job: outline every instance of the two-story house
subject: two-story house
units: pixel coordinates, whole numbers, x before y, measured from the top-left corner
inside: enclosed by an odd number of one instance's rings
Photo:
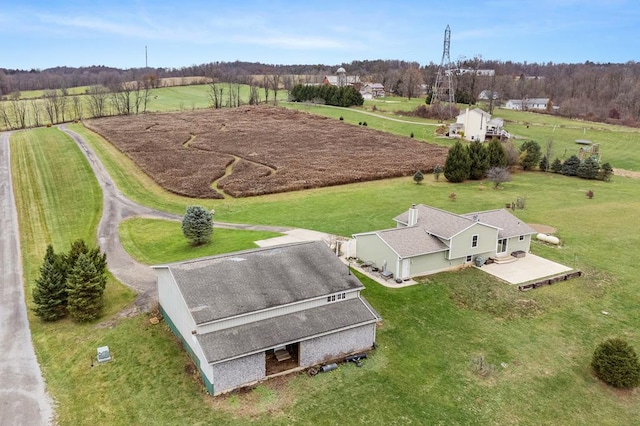
[[[165,320],[196,364],[208,391],[215,395],[258,382],[272,375],[305,368],[371,349],[374,345],[378,315],[360,295],[363,285],[323,242],[316,241],[268,247],[153,267],[157,275],[159,305]]]

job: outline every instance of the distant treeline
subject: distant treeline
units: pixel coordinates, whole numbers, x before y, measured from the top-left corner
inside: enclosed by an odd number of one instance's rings
[[[480,92],[488,90],[496,94],[495,105],[502,103],[509,99],[550,98],[554,113],[569,117],[633,124],[640,121],[640,63],[632,61],[625,63],[599,63],[587,62],[579,64],[551,63],[525,63],[485,60],[480,57],[458,59],[452,66],[465,72],[454,72],[453,81],[457,102],[471,104],[479,100]],[[100,66],[74,68],[60,67],[41,70],[22,70],[0,69],[0,94],[6,98],[27,90],[50,90],[84,86],[118,87],[123,82],[154,78],[203,76],[219,82],[254,84],[265,87],[274,82],[256,76],[278,76],[279,86],[290,91],[297,84],[319,84],[325,75],[334,75],[338,67],[343,66],[349,75],[359,75],[362,82],[382,83],[388,93],[412,97],[425,91],[434,83],[438,70],[438,64],[430,63],[422,67],[419,63],[396,60],[364,60],[340,64],[280,65],[244,62],[216,62],[179,68],[148,68],[122,69]],[[493,70],[495,73],[484,73],[477,70]]]

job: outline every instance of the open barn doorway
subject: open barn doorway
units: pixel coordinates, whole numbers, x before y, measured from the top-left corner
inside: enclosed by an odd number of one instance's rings
[[[299,367],[299,355],[300,343],[294,343],[287,345],[281,346],[265,351],[266,373],[267,376],[279,373]]]

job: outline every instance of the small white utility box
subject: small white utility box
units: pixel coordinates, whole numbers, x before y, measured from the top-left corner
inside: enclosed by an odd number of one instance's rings
[[[98,347],[97,350],[97,361],[100,363],[110,361],[111,359],[110,351],[108,346],[104,346],[102,347]]]

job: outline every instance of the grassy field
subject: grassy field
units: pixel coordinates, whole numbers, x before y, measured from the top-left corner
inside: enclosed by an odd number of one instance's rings
[[[107,326],[78,326],[64,322],[45,327],[31,317],[34,339],[50,390],[59,403],[60,423],[157,424],[377,424],[634,424],[640,414],[640,391],[614,391],[594,379],[588,365],[595,346],[607,337],[622,336],[640,350],[640,321],[636,313],[640,297],[636,260],[640,224],[634,217],[640,206],[638,180],[615,177],[610,184],[541,173],[520,173],[499,191],[477,182],[450,185],[427,176],[422,186],[404,178],[240,200],[205,201],[206,208],[216,208],[216,220],[303,227],[343,235],[395,225],[391,219],[414,203],[423,203],[460,213],[501,207],[521,196],[526,197],[526,209],[514,213],[524,221],[555,226],[564,244],[559,248],[533,243],[532,252],[583,270],[585,277],[523,294],[475,269],[432,276],[419,285],[399,290],[387,289],[364,278],[364,296],[385,318],[377,337],[378,348],[360,370],[348,364],[329,374],[309,377],[303,375],[265,383],[252,391],[214,400],[204,395],[189,373],[187,358],[164,326],[150,326],[146,316],[110,321]],[[77,167],[86,171],[72,180],[81,188],[96,186],[80,153],[58,157],[58,151],[74,152],[73,144],[51,129],[36,133],[15,134],[12,138],[14,176],[21,176],[28,165],[37,170],[53,169],[64,158],[65,169]],[[144,203],[180,213],[194,200],[168,195],[152,184],[116,151],[95,135],[90,140],[124,194]],[[139,220],[123,223],[121,233],[126,245],[134,241],[149,263],[163,262],[170,255],[186,256],[177,245],[155,253],[149,248],[158,243],[140,236],[157,234],[179,239],[167,222]],[[91,368],[88,359],[100,344],[109,344],[116,358],[112,364]],[[29,193],[44,185],[40,180],[19,179],[15,182],[17,193]],[[34,200],[31,205],[42,205],[54,216],[63,215],[69,204]],[[51,197],[65,200],[85,197],[65,194],[76,186],[57,183]],[[32,276],[43,254],[29,255],[35,246],[22,248]],[[477,374],[480,356],[485,360],[485,376]],[[592,200],[584,195],[589,188],[596,194]],[[457,193],[457,202],[448,199],[451,192]],[[47,220],[33,218],[40,228]],[[29,218],[21,220],[21,232],[27,225]],[[112,311],[126,302],[111,303]],[[33,155],[22,140],[29,140]],[[99,211],[98,201],[88,204]]]
[[[254,242],[260,240],[283,235],[275,232],[239,230],[232,229],[215,228],[213,237],[209,243],[194,247],[189,244],[183,235],[180,222],[169,221],[141,218],[132,218],[121,223],[119,229],[122,244],[128,253],[141,263],[152,264],[168,263],[191,258],[208,256],[259,247]]]

